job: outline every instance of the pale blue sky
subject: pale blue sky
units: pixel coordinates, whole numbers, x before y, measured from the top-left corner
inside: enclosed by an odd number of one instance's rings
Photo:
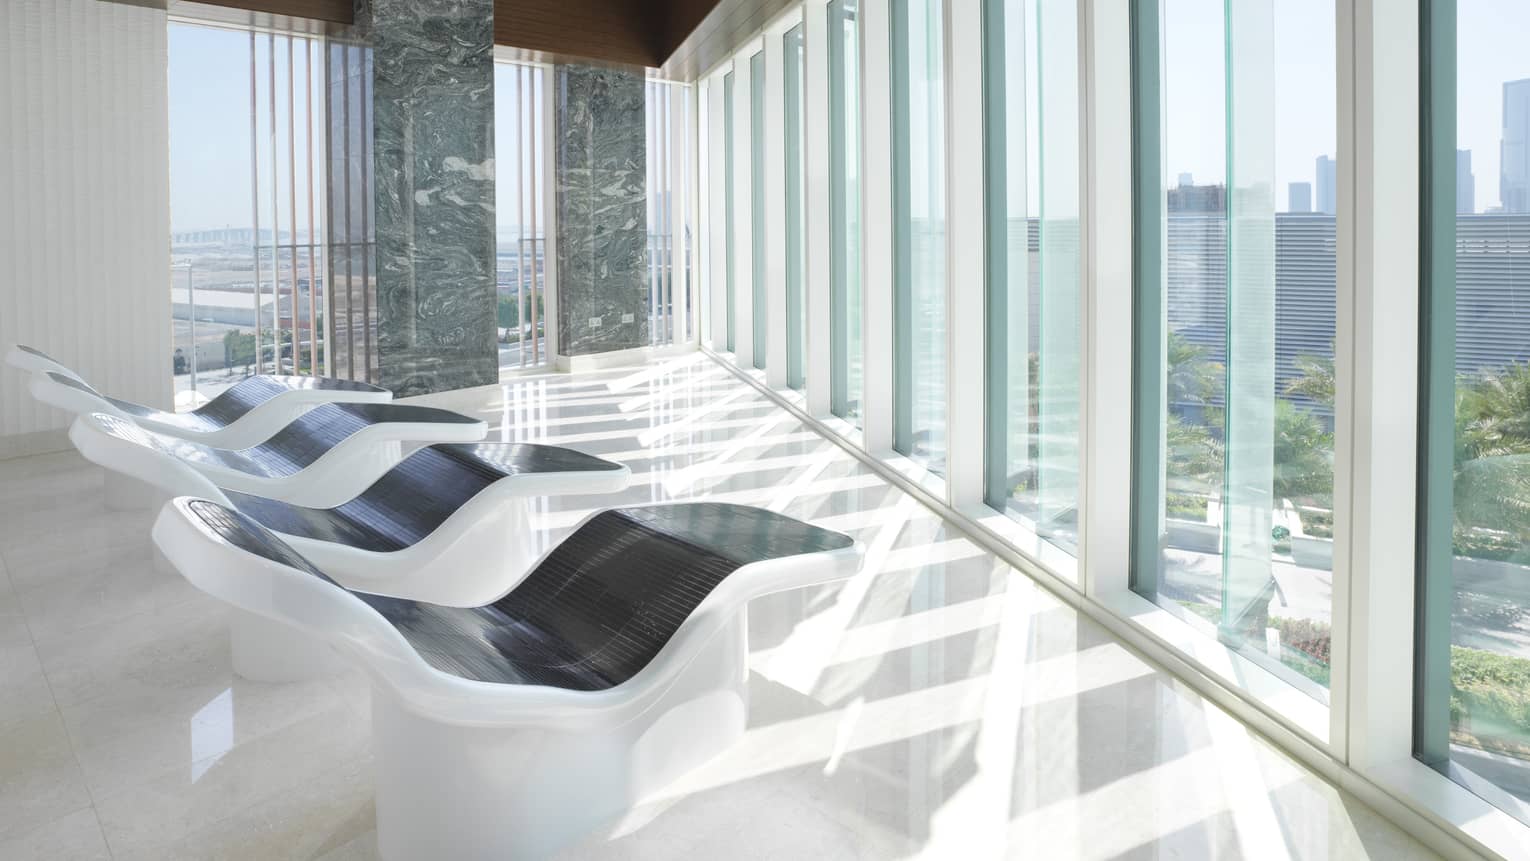
[[[169,91],[172,230],[180,231],[249,226],[252,217],[250,161],[250,38],[248,33],[193,25],[169,26]],[[515,225],[520,184],[517,174],[515,69],[510,65],[496,64],[497,213],[500,226]],[[266,35],[255,38],[257,119],[256,144],[259,153],[261,218],[263,228],[270,227],[270,117]],[[276,55],[278,215],[285,233],[289,219],[287,135],[287,60],[285,39],[278,38]],[[301,40],[295,57],[296,99],[300,119],[293,133],[299,163],[306,161],[306,127],[300,116],[303,109],[304,57]],[[323,123],[322,102],[318,101],[323,59],[315,55],[315,125]],[[297,176],[301,227],[307,224],[302,169]],[[323,207],[321,189],[315,189],[315,207]],[[531,73],[525,72],[522,85],[531,90]],[[322,141],[322,129],[315,129],[315,147]],[[529,162],[523,162],[521,169],[533,176]],[[542,98],[534,97],[538,111]]]
[[[171,222],[174,231],[248,226],[251,219],[249,65],[249,35],[234,31],[172,24],[169,29],[169,62],[168,73],[170,130]]]
[[[1471,149],[1476,191],[1475,202],[1478,212],[1499,204],[1499,148],[1502,120],[1502,83],[1530,77],[1530,5],[1520,0],[1458,0],[1458,142],[1458,149]]]
[[[1264,89],[1274,91],[1273,113],[1254,110],[1264,106],[1239,103],[1247,112],[1236,119],[1240,128],[1273,128],[1277,209],[1284,209],[1289,182],[1315,182],[1315,162],[1319,155],[1336,155],[1336,75],[1334,0],[1278,0],[1269,7],[1275,78]],[[1226,25],[1223,0],[1166,0],[1163,31],[1165,66],[1165,169],[1171,186],[1181,173],[1191,173],[1197,184],[1226,183]]]
[[[169,35],[169,85],[172,225],[175,231],[248,225],[251,215],[249,161],[249,34],[204,27],[172,24]],[[1275,169],[1278,201],[1283,207],[1289,182],[1315,182],[1315,157],[1336,151],[1335,97],[1334,0],[1273,0]],[[1224,0],[1165,0],[1166,166],[1170,180],[1187,171],[1200,183],[1225,181]],[[1458,146],[1472,151],[1478,210],[1497,205],[1502,83],[1530,76],[1530,52],[1523,47],[1530,34],[1530,5],[1516,0],[1459,0]],[[512,95],[506,83],[508,68],[499,66],[497,74],[499,160],[514,159]],[[513,168],[500,164],[498,202],[500,224],[514,223],[514,201],[519,192]],[[268,164],[265,74],[257,77],[261,165]],[[277,79],[278,99],[286,98],[285,50],[279,41]],[[269,189],[262,188],[262,223],[269,226]],[[264,73],[265,36],[256,39],[258,65]],[[284,148],[279,147],[279,181],[287,185]],[[286,141],[285,110],[278,110],[278,139]],[[296,131],[301,162],[304,148],[302,125]],[[301,51],[297,59],[298,78],[303,78]]]

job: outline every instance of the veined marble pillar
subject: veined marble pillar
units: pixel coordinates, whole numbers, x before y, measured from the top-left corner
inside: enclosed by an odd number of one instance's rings
[[[647,258],[645,84],[642,76],[610,69],[563,65],[556,68],[556,151],[555,155],[557,278],[557,298],[560,354],[578,356],[649,345]]]
[[[367,23],[372,46],[372,111],[377,321],[378,382],[400,397],[494,383],[499,379],[496,329],[493,41],[493,0],[371,0]]]

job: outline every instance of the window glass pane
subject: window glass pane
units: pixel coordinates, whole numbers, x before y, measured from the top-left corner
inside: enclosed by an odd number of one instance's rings
[[[1158,339],[1154,354],[1138,353],[1138,385],[1156,388],[1156,399],[1140,398],[1137,420],[1139,442],[1133,574],[1135,588],[1325,702],[1331,620],[1335,182],[1336,72],[1333,0],[1273,4],[1235,0],[1167,0],[1138,47],[1137,115],[1140,129],[1139,195],[1153,195],[1137,207],[1139,258],[1158,265],[1137,271],[1139,344]]]
[[[988,177],[989,393],[988,502],[1033,525],[1038,533],[1071,550],[1076,546],[1079,455],[1080,308],[1077,19],[1075,4],[1014,0],[986,0]]]
[[[495,63],[497,290],[497,326],[501,371],[539,366],[552,360],[546,349],[545,259],[547,226],[543,208],[546,204],[545,166],[542,142],[542,68],[513,63]]]
[[[1530,57],[1522,48],[1530,32],[1530,6],[1485,0],[1427,3],[1427,114],[1435,120],[1425,139],[1425,353],[1426,467],[1421,477],[1420,521],[1423,527],[1419,692],[1415,729],[1419,757],[1519,819],[1530,824],[1530,310]]]
[[[750,58],[750,158],[751,194],[751,248],[753,365],[758,369],[766,366],[767,311],[766,282],[764,155],[764,103],[765,79],[764,56],[763,50]]]
[[[177,409],[194,409],[252,373],[321,374],[325,368],[322,225],[324,194],[315,165],[323,156],[323,54],[318,41],[282,33],[243,31],[175,22],[168,27],[168,126],[171,164],[171,259],[170,272],[172,357],[170,366]]]
[[[259,242],[252,226],[251,139],[251,38],[246,32],[173,23],[168,28],[169,139],[171,159],[171,228],[172,368],[177,408],[195,408],[253,371],[257,310],[254,271]],[[269,339],[269,308],[262,321]]]
[[[805,192],[802,153],[804,149],[802,118],[804,110],[803,95],[803,25],[799,24],[784,35],[784,130],[786,181],[786,294],[787,306],[787,385],[799,390],[804,384],[806,313],[804,297],[805,271],[803,201]]]
[[[735,290],[736,286],[735,263],[735,221],[734,166],[735,162],[734,139],[734,75],[731,71],[724,74],[723,79],[724,100],[723,137],[725,200],[724,214],[725,248],[725,288],[726,349],[730,352],[735,351],[736,322],[735,317]]]
[[[860,100],[857,0],[832,0],[829,4],[830,165],[831,249],[831,412],[860,426],[863,379],[862,300],[860,242]]]
[[[893,81],[893,166],[895,314],[895,404],[894,447],[935,472],[943,472],[945,459],[946,329],[944,113],[941,0],[896,0],[893,5],[892,75]]]

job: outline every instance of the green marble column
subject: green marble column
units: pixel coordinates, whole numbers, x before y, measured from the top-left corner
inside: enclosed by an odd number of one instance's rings
[[[372,47],[372,106],[378,382],[400,397],[494,383],[499,379],[496,331],[493,40],[493,0],[371,0],[367,23]]]
[[[556,67],[556,143],[555,163],[558,327],[561,355],[578,356],[649,345],[647,257],[645,84],[642,76],[610,69],[566,65]]]

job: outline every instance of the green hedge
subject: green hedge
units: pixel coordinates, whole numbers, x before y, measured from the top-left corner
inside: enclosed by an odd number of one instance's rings
[[[1530,660],[1472,648],[1452,646],[1452,694],[1450,704],[1452,726],[1464,725],[1463,730],[1474,731],[1485,723],[1511,731],[1520,736],[1516,741],[1523,745],[1530,745]]]

